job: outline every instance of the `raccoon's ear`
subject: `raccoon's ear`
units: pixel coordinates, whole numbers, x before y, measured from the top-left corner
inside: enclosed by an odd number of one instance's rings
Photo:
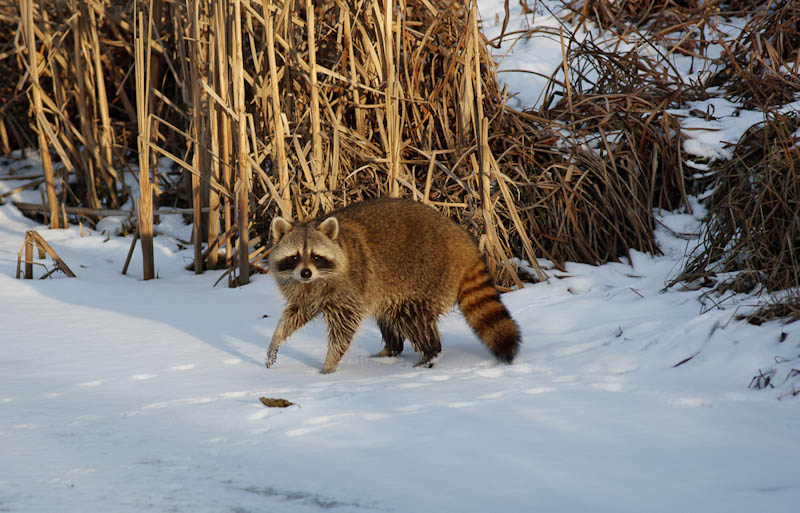
[[[337,219],[334,217],[330,217],[321,222],[318,229],[322,234],[331,239],[334,240],[338,237],[339,227]]]
[[[292,225],[287,221],[280,216],[276,216],[272,221],[270,227],[270,232],[273,243],[278,243],[283,237],[287,233],[292,229]]]

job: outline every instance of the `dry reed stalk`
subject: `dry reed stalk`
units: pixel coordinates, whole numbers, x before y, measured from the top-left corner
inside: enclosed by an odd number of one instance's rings
[[[108,102],[106,92],[106,83],[103,70],[99,40],[94,8],[85,9],[88,13],[89,34],[94,66],[93,72],[96,86],[96,107],[100,115],[100,127],[101,133],[99,139],[102,152],[103,175],[106,183],[108,199],[112,208],[116,208],[120,203],[116,193],[115,182],[119,179],[113,163],[113,132],[110,119]]]
[[[8,132],[5,121],[2,116],[0,119],[0,142],[3,153],[7,155],[11,153],[11,147]]]
[[[81,135],[83,136],[85,146],[94,158],[86,158],[82,152],[79,156],[82,169],[84,173],[84,181],[86,185],[86,198],[89,208],[100,208],[100,202],[95,185],[94,172],[95,163],[99,161],[99,153],[95,139],[87,102],[88,96],[83,56],[84,46],[84,22],[85,17],[82,12],[80,16],[74,17],[72,26],[73,30],[74,50],[76,71],[77,93],[76,102],[79,114]],[[71,0],[70,5],[73,11],[82,11],[81,7],[76,0]]]
[[[477,4],[474,0],[471,4],[468,25],[471,30],[466,41],[468,50],[465,70],[466,98],[471,101],[462,103],[463,123],[470,118],[477,141],[477,159],[473,158],[473,168],[475,169],[480,200],[480,206],[486,232],[487,242],[484,246],[485,250],[490,253],[490,270],[494,276],[498,273],[494,267],[498,262],[503,262],[498,253],[499,244],[493,217],[493,206],[490,196],[489,156],[488,133],[488,123],[484,116],[483,107],[483,96],[481,80],[478,35]]]
[[[229,1],[220,1],[215,3],[214,18],[214,23],[217,46],[216,45],[215,74],[216,86],[215,90],[219,98],[219,102],[215,106],[218,110],[218,115],[214,123],[218,128],[220,140],[220,150],[219,158],[221,170],[219,177],[223,188],[228,191],[232,191],[232,176],[233,152],[231,118],[225,110],[229,103],[228,56],[230,44],[230,37],[225,21],[230,8]],[[223,196],[223,203],[222,207],[224,234],[220,243],[225,246],[225,267],[230,267],[232,260],[232,254],[233,250],[231,241],[233,220],[232,215],[231,198]]]
[[[202,89],[195,86],[189,86],[192,97],[192,117],[193,154],[192,164],[193,170],[191,175],[192,201],[194,211],[193,234],[194,258],[193,266],[195,274],[199,274],[203,272],[202,252],[202,199],[201,178],[205,174],[203,158],[205,148],[202,134],[205,126],[201,95]],[[189,61],[191,84],[198,84],[200,80],[200,73],[199,69],[202,60],[200,48],[200,9],[199,0],[187,0],[187,15],[190,26]]]
[[[33,106],[35,114],[41,160],[44,172],[47,198],[47,204],[49,209],[50,229],[60,228],[57,199],[55,192],[55,186],[52,162],[50,155],[45,129],[46,121],[44,115],[41,86],[39,79],[39,65],[37,61],[38,52],[36,46],[35,26],[33,19],[33,13],[34,9],[33,0],[21,0],[20,4],[23,15],[25,38],[28,55],[28,72],[32,82]]]
[[[316,56],[315,32],[316,28],[314,16],[314,2],[310,0],[305,0],[306,18],[306,29],[308,49],[309,82],[310,96],[311,136],[312,153],[311,168],[315,187],[318,193],[320,189],[320,181],[324,175],[320,122],[320,99],[317,73]]]
[[[347,58],[350,83],[354,84],[358,83],[358,77],[356,69],[356,60],[354,56],[354,49],[352,35],[352,14],[349,10],[345,10],[343,15],[344,19],[344,42]],[[365,112],[358,106],[361,104],[359,87],[351,87],[352,101],[355,108],[355,129],[357,133],[365,133],[364,125],[365,121]]]
[[[268,10],[266,25],[266,37],[270,78],[272,111],[273,145],[276,149],[279,181],[279,204],[282,215],[286,218],[291,218],[292,211],[290,198],[288,167],[286,154],[281,104],[279,90],[279,85],[275,53],[274,30],[274,15],[272,10]]]
[[[234,104],[237,115],[238,138],[237,181],[235,187],[237,193],[237,220],[239,227],[239,266],[238,285],[248,284],[250,271],[248,258],[249,224],[250,163],[248,157],[248,142],[246,134],[246,115],[242,39],[241,8],[241,0],[233,0],[234,11],[233,48],[231,63],[234,94]]]
[[[210,132],[210,174],[210,178],[221,182],[219,130],[218,115],[220,109],[214,101],[208,101],[208,120]],[[220,196],[213,187],[208,187],[208,200],[209,212],[207,218],[207,240],[210,246],[213,240],[215,245],[219,242],[220,216]],[[215,36],[213,30],[209,30],[208,65],[208,73],[215,89],[220,87],[216,65],[218,61],[215,57],[216,45]],[[205,262],[208,269],[216,269],[218,265],[218,251],[208,252],[204,258],[201,254],[200,260]]]
[[[151,96],[150,92],[151,86],[152,21],[152,0],[145,16],[144,7],[136,0],[134,4],[135,22],[134,34],[136,94],[138,131],[139,179],[140,195],[138,205],[138,231],[141,244],[143,259],[143,280],[155,279],[153,247],[153,194],[150,179],[150,168]]]
[[[394,0],[385,0],[384,11],[383,43],[386,87],[385,100],[385,115],[387,131],[388,145],[387,158],[390,166],[389,183],[389,194],[393,197],[399,197],[400,157],[401,136],[400,129],[401,122],[398,102],[401,89],[394,75],[399,63],[395,60],[393,30],[395,26],[393,18],[395,4]],[[398,25],[402,23],[402,14],[397,21]],[[398,37],[400,31],[398,26]]]

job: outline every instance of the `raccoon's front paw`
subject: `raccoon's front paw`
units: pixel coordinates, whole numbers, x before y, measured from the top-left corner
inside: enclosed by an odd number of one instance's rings
[[[329,374],[335,372],[337,369],[338,365],[332,365],[334,366],[328,365],[324,365],[320,372],[322,374]]]
[[[266,358],[265,362],[266,368],[270,368],[275,362],[277,358],[278,350],[276,349],[269,349],[266,354]]]

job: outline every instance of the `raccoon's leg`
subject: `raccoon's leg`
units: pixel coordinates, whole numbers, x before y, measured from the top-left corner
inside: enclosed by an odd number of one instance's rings
[[[435,318],[426,320],[415,326],[416,335],[412,342],[417,350],[421,355],[419,360],[414,367],[419,367],[423,366],[429,368],[433,367],[433,360],[441,351],[441,341]]]
[[[325,316],[328,327],[328,350],[325,362],[320,372],[326,374],[335,372],[341,359],[349,347],[355,334],[361,323],[364,316],[361,309],[357,308],[346,308],[340,305],[334,310],[324,311]]]
[[[403,351],[404,337],[399,331],[396,325],[396,321],[387,320],[389,319],[382,317],[377,319],[377,321],[382,337],[384,343],[384,347],[380,352],[373,355],[373,357],[393,357],[398,355]]]
[[[437,325],[438,316],[434,306],[428,303],[420,301],[409,301],[402,304],[397,310],[396,325],[401,335],[410,341],[415,351],[420,354],[420,358],[415,366],[433,367],[433,360],[441,351],[441,343]]]
[[[272,338],[271,343],[267,351],[265,364],[268,369],[275,363],[280,345],[292,334],[311,320],[317,314],[306,309],[302,309],[295,305],[288,304],[284,309],[281,316]]]

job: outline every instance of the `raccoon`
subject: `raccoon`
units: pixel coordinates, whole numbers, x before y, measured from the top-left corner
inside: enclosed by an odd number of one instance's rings
[[[312,221],[293,224],[280,217],[273,218],[270,229],[273,246],[268,259],[269,266],[287,303],[272,338],[266,357],[267,368],[275,363],[281,343],[320,312],[324,315],[328,329],[328,351],[321,373],[334,372],[365,317],[371,314],[377,321],[385,347],[375,357],[399,355],[407,338],[420,356],[417,366],[431,366],[442,348],[436,322],[439,316],[457,304],[475,333],[498,360],[511,364],[520,346],[519,328],[500,299],[499,292],[471,235],[463,228],[426,205],[406,199],[377,199],[354,204]]]

